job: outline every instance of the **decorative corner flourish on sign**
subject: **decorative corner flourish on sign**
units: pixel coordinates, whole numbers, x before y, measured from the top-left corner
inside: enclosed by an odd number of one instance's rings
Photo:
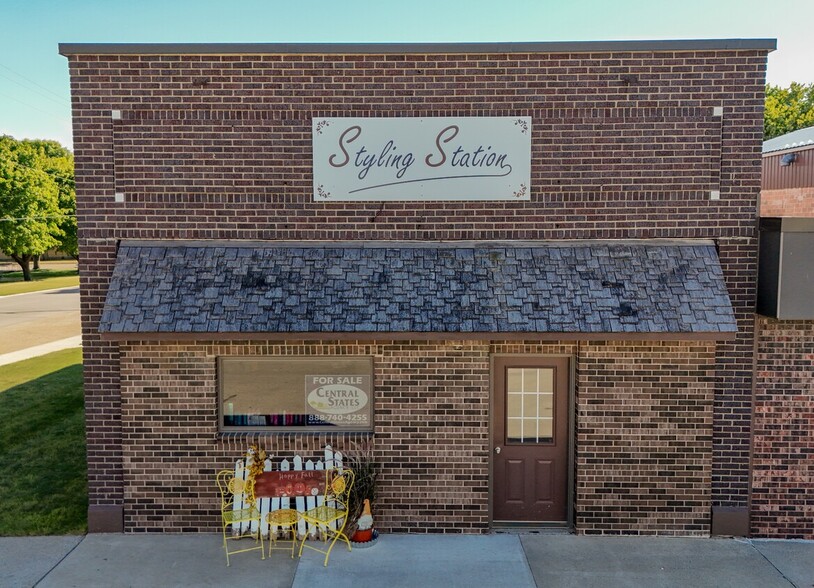
[[[321,184],[317,186],[317,192],[319,196],[326,199],[330,197],[331,193],[325,190],[324,191],[324,186]]]
[[[330,126],[330,121],[324,120],[319,122],[318,122],[316,126],[316,130],[318,134],[322,134],[323,127],[324,128]]]
[[[516,119],[514,123],[515,125],[519,126],[522,133],[525,134],[528,132],[528,122],[522,119]]]
[[[513,196],[516,198],[521,198],[525,196],[527,190],[527,186],[524,182],[522,185],[521,183],[519,190],[513,192]]]

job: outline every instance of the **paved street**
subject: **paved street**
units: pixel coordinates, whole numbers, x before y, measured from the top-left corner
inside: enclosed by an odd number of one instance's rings
[[[72,287],[63,289],[0,297],[0,355],[80,335],[79,300],[79,287]]]

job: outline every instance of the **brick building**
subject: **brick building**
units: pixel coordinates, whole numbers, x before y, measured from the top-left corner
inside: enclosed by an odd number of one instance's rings
[[[764,142],[762,187],[760,199],[760,267],[756,330],[756,390],[753,427],[753,478],[751,490],[751,530],[757,536],[814,539],[814,419],[814,319],[814,272],[812,254],[814,250],[814,127],[808,127]]]
[[[91,530],[163,531],[214,530],[219,525],[213,475],[257,440],[274,455],[315,455],[326,442],[340,449],[371,438],[382,467],[376,525],[387,531],[476,532],[516,524],[569,526],[579,533],[705,535],[711,533],[749,534],[758,236],[756,228],[765,65],[773,39],[490,44],[370,45],[60,45],[71,71],[80,242]]]

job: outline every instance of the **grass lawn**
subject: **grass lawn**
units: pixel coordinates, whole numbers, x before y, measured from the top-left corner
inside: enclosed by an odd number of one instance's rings
[[[87,485],[81,355],[81,350],[77,348],[62,351],[0,367],[0,496],[0,536],[79,534],[87,531]]]
[[[79,282],[78,273],[73,263],[67,261],[65,269],[43,269],[31,272],[32,281],[27,282],[23,281],[23,275],[21,271],[9,272],[0,272],[0,296],[39,291],[58,288],[77,286]]]

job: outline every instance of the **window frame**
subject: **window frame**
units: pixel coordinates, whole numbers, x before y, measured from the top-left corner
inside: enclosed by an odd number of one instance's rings
[[[217,417],[218,433],[260,432],[264,433],[309,434],[319,434],[332,433],[336,434],[351,433],[373,433],[375,428],[375,390],[374,355],[325,355],[303,356],[271,355],[265,356],[244,356],[224,355],[216,357]],[[369,426],[360,427],[315,425],[311,426],[278,426],[250,425],[244,426],[224,425],[224,397],[225,387],[223,362],[232,361],[282,361],[288,363],[304,363],[324,361],[365,361],[368,366],[367,374],[347,374],[351,375],[370,375],[370,391],[368,401],[370,420]],[[326,375],[323,368],[316,367],[311,375]]]

